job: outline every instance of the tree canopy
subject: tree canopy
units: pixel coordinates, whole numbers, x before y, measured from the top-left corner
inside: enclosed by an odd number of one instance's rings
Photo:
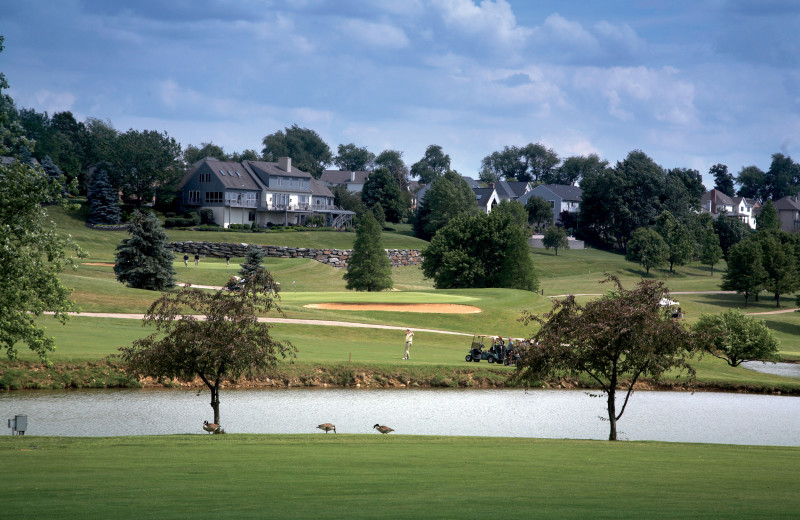
[[[533,225],[536,230],[540,231],[544,228],[552,225],[554,219],[553,212],[553,208],[550,202],[540,196],[532,195],[526,202],[525,207],[528,213],[528,222]]]
[[[425,184],[429,184],[436,180],[446,172],[450,170],[450,156],[444,153],[441,146],[437,145],[429,145],[426,149],[424,156],[417,162],[412,165],[411,170],[411,174],[419,178],[419,182]]]
[[[262,158],[266,161],[277,162],[280,157],[290,157],[292,161],[292,166],[309,173],[315,178],[319,178],[327,165],[333,161],[333,156],[329,147],[315,131],[307,128],[302,128],[295,124],[290,127],[286,127],[284,131],[278,131],[263,138],[262,143],[264,147],[262,151]]]
[[[668,250],[667,261],[669,265],[670,274],[674,272],[674,266],[679,266],[687,264],[692,258],[694,250],[694,243],[687,227],[677,220],[670,212],[665,210],[658,216],[656,224],[656,230],[664,240]]]
[[[609,440],[617,440],[617,422],[622,417],[637,382],[646,377],[657,380],[670,371],[687,372],[690,378],[694,378],[694,371],[688,362],[695,347],[692,335],[679,320],[672,319],[660,302],[670,294],[663,282],[643,280],[632,290],[624,289],[617,278],[610,276],[605,280],[614,284],[615,288],[604,296],[582,305],[571,295],[564,299],[554,301],[551,312],[541,315],[523,312],[523,322],[528,323],[535,322],[541,325],[539,331],[529,340],[517,365],[517,379],[529,383],[538,383],[544,379],[587,376],[598,384],[607,397],[606,403],[609,426]],[[617,412],[617,389],[625,393],[622,404]]]
[[[343,277],[346,282],[346,288],[361,291],[382,291],[393,287],[390,262],[382,245],[381,236],[381,228],[371,211],[367,211],[359,219],[356,229],[356,237],[352,253],[347,265],[347,269]]]
[[[122,240],[120,244],[116,247],[114,271],[118,281],[134,288],[162,291],[174,286],[174,279],[173,252],[167,247],[168,237],[155,215],[149,212],[143,212],[136,210],[129,221],[129,231],[130,237]]]
[[[346,145],[339,144],[337,154],[332,161],[338,166],[340,170],[353,171],[364,171],[372,168],[376,157],[374,153],[370,152],[366,147],[357,147],[353,142]]]
[[[730,197],[734,197],[734,180],[732,174],[728,172],[728,167],[723,164],[715,164],[709,168],[709,172],[714,178],[715,182],[714,189],[719,191]]]
[[[737,310],[728,310],[722,313],[712,315],[702,314],[693,328],[700,338],[704,350],[714,356],[724,360],[732,367],[739,366],[742,361],[751,360],[770,361],[777,362],[780,358],[778,353],[779,344],[773,333],[766,325],[763,320],[748,316]]]
[[[416,236],[425,240],[430,240],[436,232],[454,218],[461,216],[465,216],[477,214],[478,210],[475,200],[475,194],[466,182],[455,171],[447,171],[428,188],[424,198],[419,207],[414,224]]]
[[[781,225],[779,216],[774,204],[771,200],[766,200],[761,206],[760,211],[756,217],[756,222],[758,232],[765,231],[781,231]]]
[[[762,249],[756,238],[752,237],[735,244],[729,251],[727,262],[727,271],[723,276],[721,287],[724,290],[732,290],[744,296],[746,308],[750,295],[756,295],[764,288],[768,275],[764,268],[762,260]]]
[[[180,145],[165,132],[161,133],[153,130],[138,131],[132,129],[116,138],[114,148],[111,173],[113,177],[112,184],[119,188],[126,203],[132,203],[139,207],[153,199],[157,192],[169,197],[174,197],[175,187],[181,176],[178,160],[181,155]]]
[[[482,161],[479,178],[485,182],[496,182],[503,179],[524,182],[536,181],[548,183],[552,181],[560,160],[556,152],[539,143],[531,143],[522,147],[512,146],[505,146],[502,151],[497,151],[485,157]]]
[[[403,160],[403,152],[390,149],[382,151],[375,159],[374,164],[376,168],[382,167],[388,169],[395,178],[402,191],[407,190],[409,184],[408,177],[408,169]]]
[[[569,249],[569,243],[566,230],[564,228],[556,226],[552,226],[545,231],[543,238],[543,244],[546,249],[553,249],[556,256],[558,255],[558,249]]]
[[[257,375],[277,365],[277,360],[295,356],[296,348],[288,341],[280,342],[270,336],[270,325],[258,321],[258,316],[273,309],[275,302],[269,289],[274,282],[268,272],[261,269],[246,283],[242,283],[239,291],[209,291],[186,288],[164,294],[151,305],[143,320],[143,324],[154,326],[157,333],[133,342],[132,346],[120,348],[122,362],[128,372],[137,376],[191,381],[199,377],[210,391],[215,424],[220,424],[219,399],[220,386],[224,379]]]
[[[121,217],[121,210],[119,204],[119,194],[118,190],[114,189],[110,182],[109,171],[112,169],[110,164],[103,162],[96,167],[91,180],[91,185],[88,191],[88,199],[90,210],[89,222],[95,224],[119,224]]]
[[[361,199],[367,208],[373,207],[376,203],[380,203],[385,213],[386,219],[390,222],[396,223],[400,222],[406,213],[406,208],[400,187],[395,176],[386,167],[379,167],[367,178],[361,193]]]
[[[598,174],[608,167],[608,161],[600,159],[599,155],[593,154],[586,156],[573,156],[566,158],[563,162],[547,180],[549,184],[575,185],[579,184],[586,175],[593,174]]]
[[[659,267],[667,262],[669,255],[669,249],[663,238],[658,232],[651,228],[638,228],[633,234],[627,245],[626,256],[626,260],[639,263],[646,269],[646,273],[649,273],[651,268]]]

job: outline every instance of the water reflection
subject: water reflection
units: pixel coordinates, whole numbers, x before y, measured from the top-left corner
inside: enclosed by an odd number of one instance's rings
[[[221,423],[228,433],[319,433],[315,426],[323,422],[332,422],[340,433],[376,434],[371,427],[376,423],[389,425],[397,434],[607,439],[608,423],[603,421],[605,400],[589,396],[586,392],[565,390],[434,390],[284,389],[280,390],[223,390],[221,397]],[[21,413],[29,416],[28,435],[87,436],[147,435],[186,433],[204,434],[201,422],[212,419],[208,392],[165,390],[98,390],[6,392],[0,396],[0,421]],[[636,392],[618,426],[620,439],[800,446],[800,397],[718,393],[654,392]]]
[[[789,363],[781,362],[775,363],[756,361],[747,361],[742,362],[741,366],[747,369],[759,372],[795,378],[800,378],[800,363]]]

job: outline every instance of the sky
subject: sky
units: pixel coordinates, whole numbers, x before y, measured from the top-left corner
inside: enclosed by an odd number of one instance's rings
[[[637,1],[557,0],[273,0],[0,0],[0,34],[6,37],[0,63],[17,106],[46,112],[71,111],[80,122],[90,117],[111,121],[115,128],[165,131],[183,145],[213,142],[229,152],[263,148],[263,137],[295,124],[317,131],[335,153],[339,144],[354,143],[376,153],[389,148],[402,151],[408,165],[420,160],[428,144],[439,144],[461,174],[477,177],[482,158],[506,146],[540,142],[564,157],[594,153],[614,164],[633,150],[642,150],[664,168],[694,168],[703,173],[707,188],[714,184],[707,171],[712,164],[725,163],[733,174],[751,164],[767,170],[774,152],[800,157],[800,0],[643,0]]]

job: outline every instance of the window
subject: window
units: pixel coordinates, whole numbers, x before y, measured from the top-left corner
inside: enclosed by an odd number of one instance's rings
[[[223,192],[205,192],[205,201],[207,204],[222,203],[223,197]]]
[[[248,214],[248,221],[250,222],[254,222],[255,220],[255,212],[253,211],[249,211]]]
[[[189,191],[188,194],[188,202],[191,203],[199,204],[200,202],[200,192],[198,191]]]
[[[199,176],[199,182],[204,183],[212,182],[211,181],[211,174],[209,173],[201,173]]]
[[[298,202],[301,203],[308,203],[308,196],[306,195],[299,195],[298,198]]]
[[[551,205],[551,208],[554,208],[555,204],[554,205],[555,201],[551,200],[552,201],[549,201]]]

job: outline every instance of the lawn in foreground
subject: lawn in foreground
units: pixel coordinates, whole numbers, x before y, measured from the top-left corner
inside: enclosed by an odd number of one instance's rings
[[[7,518],[141,518],[180,519],[201,516],[212,518],[556,518],[796,518],[800,503],[794,480],[800,460],[799,448],[644,442],[617,442],[499,438],[319,434],[315,435],[196,435],[100,438],[0,437],[0,455],[6,467],[15,469],[3,483],[0,505]]]

